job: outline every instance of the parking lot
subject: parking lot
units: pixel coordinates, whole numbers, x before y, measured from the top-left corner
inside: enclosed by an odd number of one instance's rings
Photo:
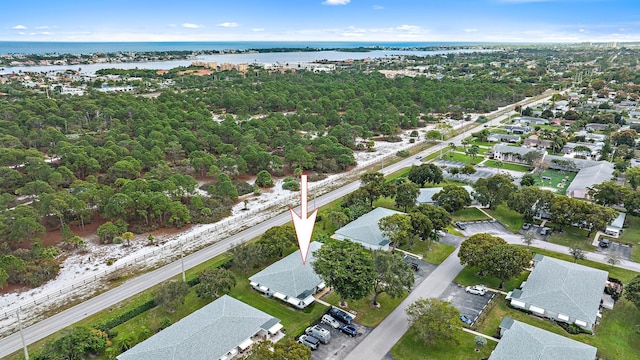
[[[515,183],[519,183],[524,173],[520,172],[481,166],[483,165],[475,165],[476,173],[467,175],[461,174],[452,175],[447,172],[442,173],[447,178],[451,178],[456,180],[474,183],[481,178],[487,178],[499,174],[508,174],[513,177]],[[447,160],[439,160],[434,162],[435,165],[442,168],[461,167],[467,164],[463,162]]]
[[[462,223],[466,226],[465,230],[459,230],[463,233],[468,236],[473,235],[479,233],[487,233],[491,235],[497,236],[514,235],[510,231],[506,229],[503,225],[493,219],[488,221],[466,222]]]
[[[461,312],[459,313],[466,316],[474,322],[475,322],[478,316],[494,295],[493,293],[488,291],[483,295],[475,295],[466,292],[464,287],[456,283],[452,282],[446,289],[440,299],[442,300],[449,301]]]
[[[619,243],[611,241],[609,247],[605,248],[599,247],[595,251],[601,253],[608,255],[614,254],[624,260],[631,260],[632,247],[629,245]]]
[[[413,258],[410,260],[418,265],[418,271],[414,271],[415,277],[414,284],[414,288],[422,282],[431,272],[437,268],[437,265],[431,264],[418,259]]]
[[[357,328],[358,334],[356,337],[352,337],[345,334],[336,329],[324,324],[319,325],[331,332],[331,339],[328,344],[320,344],[317,350],[312,351],[312,358],[318,360],[323,360],[327,359],[336,360],[345,358],[373,329],[358,324],[354,322],[352,325]]]

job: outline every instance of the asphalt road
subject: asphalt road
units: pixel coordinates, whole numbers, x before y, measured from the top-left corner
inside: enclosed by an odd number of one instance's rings
[[[181,273],[180,259],[160,268],[132,279],[119,286],[30,326],[23,330],[25,342],[30,344],[44,338],[89,316],[112,306],[157,284]],[[227,251],[231,246],[247,241],[260,235],[273,226],[279,226],[290,221],[290,213],[283,208],[283,213],[227,238],[184,258],[185,269],[189,269]],[[421,291],[413,291],[403,304],[410,299],[414,300],[420,297],[438,297],[461,269],[456,256],[453,260],[449,258],[420,285]],[[387,334],[383,339],[389,344],[388,349],[399,339],[408,327],[404,311],[405,306],[401,306],[374,331]],[[22,343],[19,332],[0,339],[0,359],[22,349]],[[360,186],[358,180],[328,193],[316,199],[316,206],[322,206],[355,190]],[[453,138],[446,140],[419,153],[422,157],[446,148],[449,142],[460,144],[461,140],[472,132],[482,129],[484,125],[478,125]],[[382,169],[385,175],[413,165],[416,160],[412,157],[401,160]],[[488,123],[493,125],[508,115],[502,115]],[[393,334],[385,328],[388,320],[393,329]],[[369,358],[381,358],[388,350],[378,354]],[[376,347],[369,345],[367,353],[372,354],[370,350]],[[363,341],[370,345],[369,337]],[[449,265],[444,266],[448,261]]]

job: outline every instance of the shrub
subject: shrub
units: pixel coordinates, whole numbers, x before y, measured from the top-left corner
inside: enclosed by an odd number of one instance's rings
[[[163,329],[167,328],[172,325],[172,322],[170,318],[166,317],[165,317],[161,319],[159,330],[163,330]]]
[[[396,153],[396,156],[401,157],[405,157],[409,156],[409,152],[405,150],[401,150]]]
[[[153,299],[142,302],[129,310],[122,313],[116,315],[95,326],[95,328],[104,331],[108,333],[109,331],[117,326],[122,324],[127,321],[146,311],[155,307],[157,302]]]

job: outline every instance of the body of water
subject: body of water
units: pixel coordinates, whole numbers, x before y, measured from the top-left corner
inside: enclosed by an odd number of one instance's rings
[[[189,66],[195,61],[240,64],[271,64],[275,63],[290,64],[310,62],[320,60],[340,61],[350,59],[380,58],[395,55],[409,55],[424,56],[455,53],[463,53],[493,50],[453,49],[451,50],[433,50],[425,51],[403,50],[378,50],[367,52],[351,52],[329,51],[305,52],[259,53],[227,54],[209,55],[198,56],[196,59],[146,62],[116,63],[105,63],[70,65],[30,66],[5,67],[0,73],[39,72],[56,72],[68,70],[78,70],[83,73],[92,74],[98,70],[107,68],[130,69],[170,69],[183,66]]]
[[[384,42],[380,43],[366,42],[280,42],[257,41],[227,42],[34,42],[0,41],[0,54],[91,54],[101,52],[147,52],[178,51],[195,51],[212,50],[216,51],[279,48],[316,48],[325,49],[371,47],[375,46],[384,47],[398,47],[407,48],[418,47],[467,46],[482,45],[481,43],[433,42]]]

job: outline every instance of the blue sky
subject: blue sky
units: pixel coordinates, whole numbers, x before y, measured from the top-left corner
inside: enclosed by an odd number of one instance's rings
[[[0,41],[268,41],[408,41],[553,42],[612,41],[640,41],[640,0],[326,0],[126,0],[22,0],[4,2],[0,26]]]

